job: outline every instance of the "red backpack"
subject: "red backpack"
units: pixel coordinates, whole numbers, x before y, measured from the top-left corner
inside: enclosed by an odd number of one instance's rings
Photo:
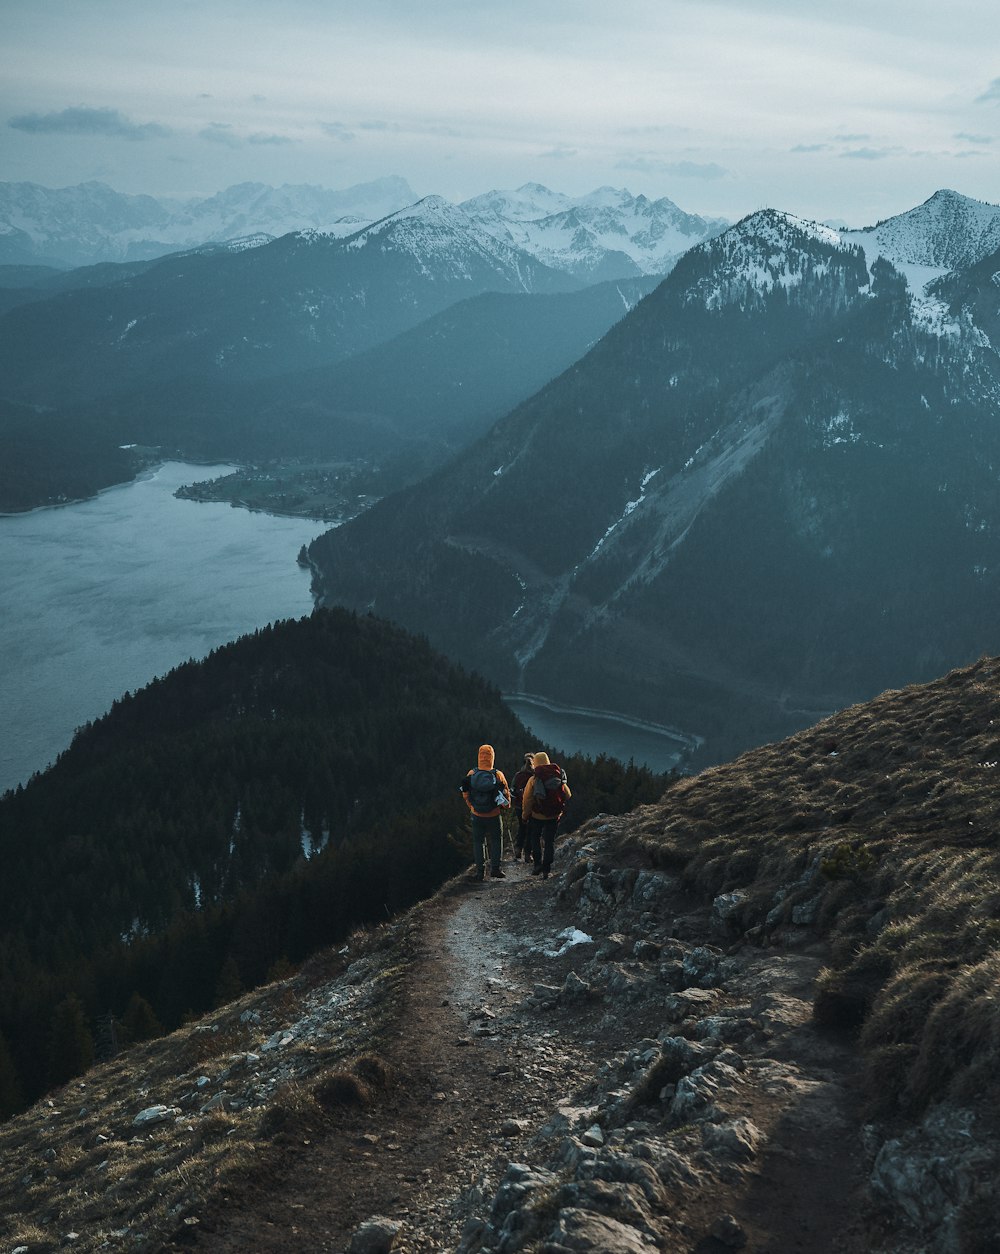
[[[566,774],[558,764],[549,763],[535,768],[534,773],[532,805],[533,811],[548,818],[557,818],[562,815],[568,798],[565,790]]]

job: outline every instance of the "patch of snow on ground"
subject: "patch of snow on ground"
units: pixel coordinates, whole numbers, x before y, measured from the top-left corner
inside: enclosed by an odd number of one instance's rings
[[[640,484],[640,494],[637,499],[627,502],[620,517],[609,526],[588,556],[588,561],[595,556],[610,536],[622,522],[642,504],[645,499],[645,490],[649,482],[659,473],[662,468],[657,468],[645,473]]]
[[[574,927],[570,927],[561,931],[555,939],[562,942],[557,948],[543,950],[544,956],[551,958],[560,957],[573,948],[579,945],[594,943],[591,936]]]

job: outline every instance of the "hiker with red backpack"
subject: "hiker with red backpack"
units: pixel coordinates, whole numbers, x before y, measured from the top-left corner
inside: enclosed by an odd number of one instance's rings
[[[522,814],[527,823],[533,864],[532,875],[540,875],[547,880],[553,862],[555,835],[567,802],[571,796],[565,772],[558,764],[550,762],[546,752],[539,752],[533,755],[533,775],[523,791]]]
[[[460,787],[471,814],[472,842],[475,867],[474,878],[480,882],[484,880],[485,844],[489,846],[491,878],[506,878],[501,864],[502,844],[502,811],[510,806],[511,795],[509,786],[502,772],[495,768],[495,753],[493,747],[487,744],[479,747],[477,768],[470,770],[462,781]]]
[[[530,842],[528,838],[528,824],[523,813],[523,804],[524,790],[533,774],[533,753],[524,753],[524,766],[515,775],[512,782],[512,803],[516,815],[518,826],[513,861],[519,862],[523,855],[524,863],[532,861]]]

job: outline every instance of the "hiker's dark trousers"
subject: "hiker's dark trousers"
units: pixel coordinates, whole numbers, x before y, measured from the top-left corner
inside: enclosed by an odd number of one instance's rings
[[[533,863],[544,872],[551,868],[554,855],[554,845],[559,819],[540,819],[532,817],[529,821],[528,832]]]
[[[473,857],[477,870],[482,870],[484,866],[484,846],[488,843],[491,871],[495,873],[500,868],[502,832],[500,816],[483,817],[473,814],[471,818]]]

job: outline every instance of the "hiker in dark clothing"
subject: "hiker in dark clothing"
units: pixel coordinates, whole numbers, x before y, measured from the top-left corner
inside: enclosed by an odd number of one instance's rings
[[[524,790],[533,773],[533,754],[525,753],[523,766],[515,775],[512,782],[512,801],[518,825],[515,848],[514,861],[521,861],[522,855],[525,863],[531,862],[531,851],[528,839],[528,825],[522,811]]]
[[[478,751],[478,767],[469,771],[460,786],[471,814],[473,856],[476,868],[474,878],[478,881],[484,880],[484,844],[489,843],[491,878],[506,878],[501,863],[502,839],[502,811],[510,805],[510,788],[502,772],[495,768],[495,754],[492,745],[481,745]]]
[[[571,795],[564,770],[557,764],[551,763],[545,751],[533,754],[533,773],[531,781],[525,786],[522,805],[522,815],[527,823],[533,864],[532,875],[540,875],[547,880],[553,862],[556,831],[567,801]]]

